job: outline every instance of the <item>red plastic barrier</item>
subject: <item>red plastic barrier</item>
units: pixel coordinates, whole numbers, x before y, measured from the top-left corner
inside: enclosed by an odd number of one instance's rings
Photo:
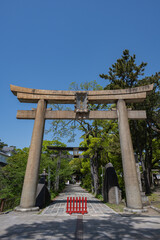
[[[71,198],[73,197],[68,198],[70,197],[67,197],[67,202],[66,213],[72,214],[73,213],[79,213],[83,214],[87,213],[87,197],[84,198],[83,196],[82,198],[80,197],[78,198],[77,196],[75,200],[75,197]]]

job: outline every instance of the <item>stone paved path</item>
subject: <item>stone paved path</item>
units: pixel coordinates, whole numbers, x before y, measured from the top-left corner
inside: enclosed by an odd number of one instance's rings
[[[105,216],[109,214],[118,214],[110,208],[108,206],[101,202],[97,199],[91,194],[86,191],[79,186],[79,184],[69,184],[62,193],[57,197],[56,198],[51,205],[46,208],[42,213],[42,215],[64,216],[65,216],[69,215],[66,212],[67,197],[87,197],[87,209],[88,213],[84,215],[91,216]]]

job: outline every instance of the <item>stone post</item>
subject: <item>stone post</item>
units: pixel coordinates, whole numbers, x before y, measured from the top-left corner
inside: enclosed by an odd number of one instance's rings
[[[128,120],[128,115],[126,105],[124,100],[118,100],[117,105],[117,111],[119,128],[120,140],[122,158],[123,170],[124,174],[125,188],[126,194],[127,208],[135,210],[142,209],[142,202],[141,197],[138,180],[137,176],[136,165],[131,137],[129,125]]]
[[[41,152],[43,138],[45,119],[45,113],[47,105],[46,101],[44,100],[39,100],[38,103],[37,107],[35,120],[34,125],[31,142],[26,170],[23,187],[21,198],[20,207],[15,208],[18,211],[30,211],[37,210],[37,208],[35,208],[36,194],[38,181]]]

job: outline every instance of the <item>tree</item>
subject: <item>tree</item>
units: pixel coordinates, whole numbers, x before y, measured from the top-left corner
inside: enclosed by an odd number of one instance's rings
[[[0,141],[0,152],[4,146],[8,146],[8,145],[1,141],[1,138]]]
[[[100,74],[99,76],[104,79],[107,80],[109,80],[109,84],[103,89],[119,89],[130,88],[138,86],[138,81],[140,80],[139,78],[144,75],[144,71],[147,64],[147,63],[142,62],[138,67],[136,63],[135,64],[136,56],[137,55],[130,56],[129,51],[130,50],[124,50],[123,53],[122,57],[119,59],[117,59],[117,62],[110,67],[109,70],[108,74]]]
[[[136,63],[136,55],[131,56],[129,53],[129,50],[124,50],[121,58],[117,60],[116,64],[112,64],[112,66],[109,70],[108,74],[100,74],[100,77],[104,79],[109,81],[109,84],[104,89],[113,89],[130,88],[154,83],[154,89],[152,93],[148,95],[144,103],[134,104],[127,105],[133,109],[137,109],[146,110],[147,114],[147,121],[130,121],[130,125],[134,148],[139,157],[139,161],[143,162],[143,155],[144,157],[144,163],[146,174],[145,178],[146,192],[150,193],[151,173],[153,153],[152,145],[153,139],[159,139],[159,135],[160,125],[159,121],[160,119],[160,72],[156,73],[151,76],[144,77],[144,73],[147,63],[142,62],[139,66]]]
[[[0,190],[0,194],[2,198],[16,198],[18,202],[19,201],[23,183],[25,171],[28,155],[29,149],[27,148],[23,148],[25,149],[16,149],[16,153],[12,156],[8,158],[7,163],[8,164],[4,167],[0,168],[0,184],[1,182]]]

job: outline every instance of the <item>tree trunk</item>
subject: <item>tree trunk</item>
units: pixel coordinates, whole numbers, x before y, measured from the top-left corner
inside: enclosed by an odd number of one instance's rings
[[[153,153],[152,149],[152,145],[153,133],[152,135],[153,132],[151,128],[151,126],[149,126],[149,151],[148,162],[148,166],[147,171],[148,179],[151,187],[152,180],[151,177],[152,161],[152,154],[153,156],[152,152]]]
[[[147,126],[149,127],[146,129],[148,134],[146,134],[148,138],[148,144],[146,144],[145,162],[145,170],[144,174],[146,186],[146,192],[148,195],[151,191],[151,188],[150,190],[152,180],[151,177],[152,159],[152,139],[153,139],[151,126]]]
[[[144,162],[142,159],[142,165],[143,173],[145,188],[145,193],[148,194],[150,193],[150,185],[148,180],[147,173]]]
[[[60,161],[61,161],[60,157],[58,157],[57,164],[56,174],[55,185],[55,190],[58,191],[59,189],[59,175],[60,165]]]
[[[91,159],[91,168],[93,172],[93,178],[94,190],[94,194],[97,195],[100,193],[99,179],[98,168],[98,156],[97,151]]]
[[[94,166],[93,162],[93,158],[90,158],[90,162],[91,174],[91,181],[92,195],[94,192],[94,175],[93,164]]]

